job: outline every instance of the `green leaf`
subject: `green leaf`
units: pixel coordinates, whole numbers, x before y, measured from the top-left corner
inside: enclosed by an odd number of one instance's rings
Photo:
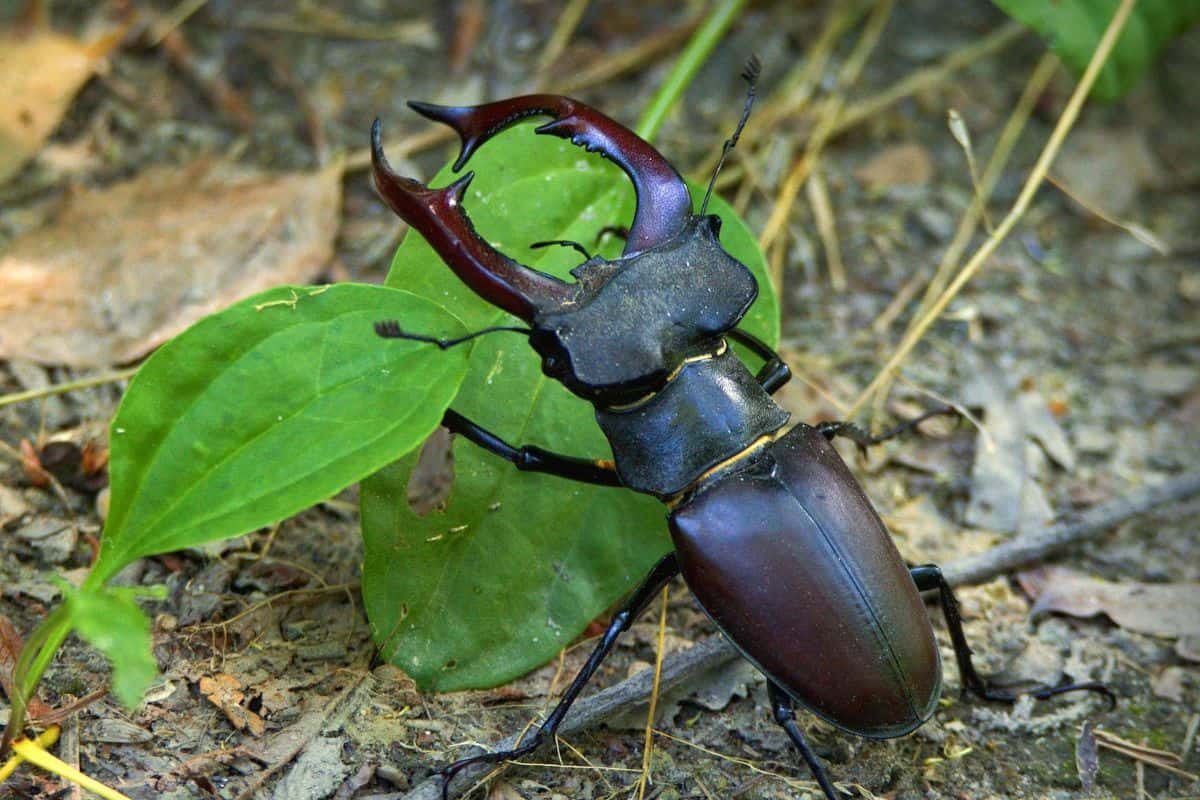
[[[141,588],[121,587],[76,589],[61,582],[68,624],[84,639],[108,658],[112,665],[112,692],[122,704],[129,708],[135,707],[157,674],[157,664],[152,652],[151,622],[134,599],[140,595],[153,595],[161,597],[164,593]]]
[[[98,586],[134,559],[237,535],[286,517],[328,497],[419,445],[436,427],[466,373],[466,347],[445,351],[416,342],[380,339],[372,332],[375,321],[398,318],[419,331],[443,335],[461,335],[463,326],[439,305],[408,293],[377,286],[345,284],[319,288],[279,287],[205,318],[158,350],[135,375],[112,424],[110,443],[111,502],[99,559],[87,582]]]
[[[415,454],[363,482],[361,497],[365,553],[363,577],[364,604],[383,655],[406,671],[422,689],[443,691],[499,685],[551,659],[590,622],[641,579],[670,546],[663,506],[652,498],[621,489],[588,486],[545,475],[524,473],[460,438],[454,444],[455,483],[444,509],[419,518],[404,500]],[[568,248],[528,249],[529,243],[552,239],[573,239],[592,249],[598,232],[605,226],[630,224],[635,204],[628,178],[610,163],[553,137],[531,135],[531,126],[519,126],[489,143],[470,162],[477,175],[464,205],[486,240],[525,264],[563,277],[581,258]],[[542,375],[538,358],[522,338],[497,334],[478,341],[455,409],[513,443],[534,444],[571,455],[609,458],[609,449],[595,422],[592,407]],[[409,234],[398,251],[387,282],[446,304],[473,330],[512,320],[467,290],[418,235]],[[714,198],[709,207],[723,218],[722,244],[756,273],[761,293],[743,327],[774,344],[778,337],[778,306],[753,235],[724,202]],[[600,252],[611,259],[619,255],[623,243],[608,236]],[[432,185],[444,185],[452,175],[443,169]],[[692,187],[693,198],[702,199],[705,187]]]
[[[1200,0],[1140,0],[1132,11],[1123,31],[1094,85],[1093,96],[1105,101],[1114,101],[1128,91],[1145,72],[1165,46],[1176,36],[1200,18]],[[996,4],[1009,15],[1049,40],[1051,49],[1079,76],[1083,73],[1119,4],[1119,0],[993,0]]]

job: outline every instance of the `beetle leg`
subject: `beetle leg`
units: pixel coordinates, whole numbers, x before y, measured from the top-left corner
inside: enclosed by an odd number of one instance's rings
[[[794,702],[789,694],[768,678],[768,691],[775,720],[786,732],[806,763],[828,800],[839,800],[839,795],[827,773],[825,767],[804,739],[795,720],[794,709]]]
[[[462,435],[470,441],[488,451],[514,464],[518,470],[545,473],[580,482],[615,487],[622,485],[611,462],[567,456],[533,446],[513,446],[481,426],[451,409],[446,410],[441,424],[454,433]]]
[[[373,176],[376,189],[392,210],[420,233],[462,281],[488,302],[529,322],[537,312],[556,309],[573,298],[575,289],[572,285],[516,262],[495,249],[477,233],[462,207],[462,198],[474,174],[469,173],[446,187],[432,189],[416,181],[396,174],[389,165],[382,149],[380,123],[376,119],[371,133]]]
[[[457,172],[484,142],[506,128],[530,116],[552,116],[553,120],[537,128],[536,133],[557,136],[592,151],[597,151],[614,162],[630,177],[637,195],[637,207],[624,250],[626,256],[663,244],[679,233],[691,217],[692,204],[688,188],[675,168],[647,142],[614,120],[582,103],[560,95],[535,94],[469,107],[449,107],[410,101],[409,106],[427,118],[451,126],[459,135],[463,146],[453,168]]]
[[[554,736],[570,707],[612,649],[620,635],[627,630],[655,596],[679,571],[678,560],[673,552],[662,558],[649,573],[643,582],[614,617],[585,664],[549,715],[533,735],[518,746],[510,750],[482,754],[457,761],[441,770],[443,781],[443,800],[447,800],[449,784],[461,770],[476,764],[495,763],[519,758],[532,752]]]
[[[1009,689],[990,686],[974,667],[971,650],[965,638],[959,604],[949,584],[939,567],[935,565],[924,565],[911,568],[910,572],[919,591],[937,590],[952,642],[961,678],[963,694],[969,692],[984,700],[1000,702],[1013,702],[1023,695],[1030,695],[1037,699],[1044,699],[1071,691],[1093,691],[1104,695],[1113,708],[1116,704],[1116,698],[1110,689],[1102,683],[1094,681],[1061,684],[1056,686],[1036,686],[1025,689]]]
[[[902,423],[879,435],[872,435],[854,422],[842,421],[828,421],[819,423],[814,427],[829,440],[842,436],[855,442],[862,451],[888,440],[915,430],[921,423],[930,418],[942,415],[957,415],[958,411],[952,407],[948,406],[928,411],[912,419]]]
[[[792,374],[790,369],[779,354],[763,341],[757,337],[743,330],[736,328],[728,332],[729,336],[749,348],[766,361],[756,375],[756,380],[769,394],[773,394],[791,379]]]

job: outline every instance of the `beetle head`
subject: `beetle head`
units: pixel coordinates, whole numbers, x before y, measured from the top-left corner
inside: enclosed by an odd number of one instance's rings
[[[724,250],[719,241],[720,219],[715,216],[692,216],[679,234],[657,248],[611,262],[593,259],[574,270],[580,289],[576,302],[534,317],[531,343],[542,356],[545,374],[563,382],[574,392],[606,407],[630,404],[661,388],[688,357],[714,352],[719,347],[722,334],[736,326],[757,295],[757,283],[748,269]]]
[[[529,116],[544,115],[554,117],[535,132],[562,137],[612,160],[631,178],[638,201],[622,257],[612,263],[594,257],[573,271],[574,285],[523,265],[495,250],[476,233],[460,202],[472,173],[444,188],[435,190],[393,172],[384,156],[377,121],[371,136],[375,186],[391,208],[424,236],[453,271],[482,298],[532,324],[531,343],[542,356],[544,371],[578,394],[602,405],[623,405],[660,388],[687,357],[716,348],[720,334],[736,325],[758,292],[752,274],[720,247],[718,217],[692,215],[690,192],[676,170],[654,148],[631,131],[583,103],[558,95],[530,95],[473,107],[446,107],[414,102],[409,105],[424,116],[451,126],[460,136],[462,149],[453,169],[460,170],[479,146],[503,129]]]

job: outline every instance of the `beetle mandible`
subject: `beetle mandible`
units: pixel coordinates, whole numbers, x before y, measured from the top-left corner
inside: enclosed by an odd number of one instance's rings
[[[409,102],[412,110],[455,129],[462,143],[456,173],[489,138],[526,117],[550,116],[535,132],[561,137],[611,159],[630,177],[638,202],[620,259],[590,257],[581,245],[561,241],[585,253],[571,283],[522,265],[491,247],[474,229],[460,204],[473,172],[438,190],[394,173],[384,156],[378,119],[371,130],[374,185],[392,210],[423,236],[459,278],[486,301],[524,320],[530,344],[541,357],[543,372],[594,405],[596,419],[612,448],[612,461],[572,457],[531,446],[514,446],[450,409],[443,425],[522,469],[650,494],[665,502],[674,551],[658,563],[613,619],[576,679],[535,733],[513,750],[463,758],[442,770],[444,797],[455,774],[471,764],[509,760],[531,752],[554,735],[568,709],[623,632],[669,580],[681,573],[700,605],[737,649],[766,676],[775,719],[801,754],[828,800],[838,797],[828,774],[801,734],[792,710],[797,703],[835,726],[862,737],[887,738],[908,734],[928,719],[937,707],[942,681],[941,659],[920,592],[936,589],[946,619],[964,689],[986,700],[1013,701],[1020,692],[990,687],[973,666],[954,595],[937,565],[907,567],[874,508],[829,441],[842,434],[864,445],[878,441],[848,423],[794,424],[770,396],[791,378],[786,364],[768,345],[736,327],[759,291],[753,274],[721,247],[719,217],[693,212],[690,191],[671,163],[633,132],[590,107],[567,97],[540,93],[464,108]],[[376,325],[378,335],[452,345],[472,337],[448,341],[406,332],[391,320]],[[749,115],[759,65],[752,58],[744,75],[749,85],[744,113],[724,152],[731,150]],[[755,375],[727,347],[726,337],[742,342],[766,361]],[[1039,698],[1077,689],[1108,691],[1097,683],[1036,687],[1025,692]]]

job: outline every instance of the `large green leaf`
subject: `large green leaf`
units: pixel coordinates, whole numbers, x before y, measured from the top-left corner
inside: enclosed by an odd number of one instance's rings
[[[1094,97],[1107,101],[1116,100],[1132,87],[1170,40],[1200,18],[1200,0],[1139,0],[1093,88]],[[992,0],[1005,12],[1049,40],[1051,48],[1078,75],[1084,71],[1119,4],[1119,0]]]
[[[399,462],[362,483],[362,516],[365,550],[363,599],[382,654],[409,673],[423,689],[444,691],[501,684],[549,660],[594,618],[636,583],[669,547],[663,505],[627,490],[588,486],[545,475],[524,473],[459,438],[454,445],[455,483],[445,508],[420,518],[407,506],[405,490],[416,456]],[[531,126],[520,126],[495,139],[471,160],[477,175],[465,204],[482,236],[525,264],[562,276],[581,259],[568,248],[529,250],[527,245],[538,240],[572,239],[591,247],[600,228],[631,222],[635,199],[627,178],[613,165],[555,138],[531,135]],[[595,423],[592,407],[542,375],[539,361],[523,338],[497,333],[478,342],[455,409],[514,443],[533,444],[574,455],[605,458],[610,452]],[[418,235],[409,234],[397,253],[388,282],[446,304],[472,329],[513,321],[465,288]],[[753,236],[727,205],[715,198],[709,207],[725,219],[721,239],[729,251],[751,267],[760,283],[760,297],[743,326],[772,343],[778,339],[778,306]],[[618,256],[622,243],[609,238],[600,252],[609,257]],[[444,169],[432,183],[443,186],[452,176]],[[693,197],[703,197],[703,187],[693,187]]]
[[[158,350],[135,375],[112,424],[110,463],[112,495],[99,559],[88,581],[96,587],[136,558],[236,535],[284,518],[322,500],[416,447],[436,427],[466,372],[466,348],[445,352],[411,341],[382,341],[372,333],[373,322],[392,317],[439,336],[461,334],[461,324],[437,304],[409,293],[376,286],[345,284],[319,288],[278,287],[202,320]]]

